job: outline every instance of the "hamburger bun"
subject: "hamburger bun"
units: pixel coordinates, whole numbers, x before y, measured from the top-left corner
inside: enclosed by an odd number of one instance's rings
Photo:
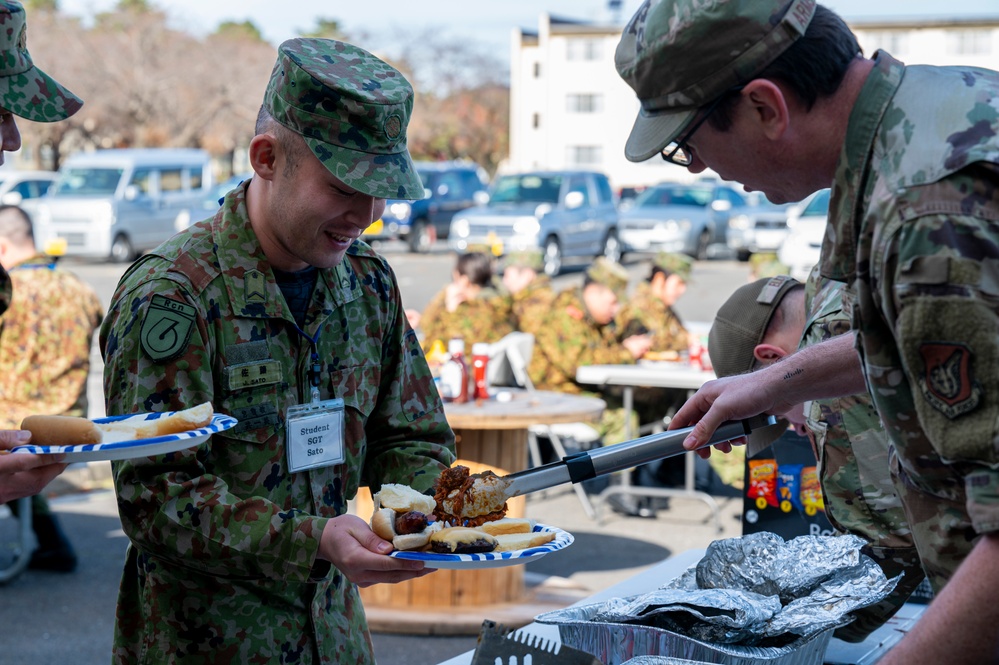
[[[68,416],[34,415],[24,418],[20,428],[31,432],[31,445],[42,446],[61,446],[91,444],[97,444],[103,441],[102,431],[91,421],[85,418]]]
[[[497,543],[495,551],[499,552],[521,550],[542,546],[554,540],[556,536],[555,532],[533,532],[531,533],[508,533],[495,536]]]
[[[373,495],[373,500],[376,510],[381,507],[391,509],[397,512],[417,511],[426,515],[432,515],[436,507],[436,503],[433,497],[425,495],[406,485],[389,483],[382,485],[380,490]]]
[[[439,530],[430,537],[430,546],[431,550],[438,553],[453,554],[466,554],[488,552],[494,551],[497,545],[497,541],[495,537],[476,529],[465,527],[450,527]]]
[[[477,527],[480,530],[494,536],[505,534],[531,533],[533,529],[534,523],[531,519],[504,517],[502,519],[486,522]]]

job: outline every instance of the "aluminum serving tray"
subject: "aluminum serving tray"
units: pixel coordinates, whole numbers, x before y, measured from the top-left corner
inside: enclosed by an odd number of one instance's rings
[[[821,665],[835,626],[800,639],[784,647],[747,647],[706,643],[674,632],[648,626],[592,621],[590,617],[622,601],[613,599],[607,602],[567,608],[542,614],[536,617],[537,623],[557,625],[562,643],[595,655],[607,665],[621,665],[630,659],[642,656],[673,657],[645,662],[649,665],[689,661],[696,663],[732,665]]]

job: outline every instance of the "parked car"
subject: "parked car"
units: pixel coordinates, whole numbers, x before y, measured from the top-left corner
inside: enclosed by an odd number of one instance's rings
[[[506,252],[537,247],[544,251],[544,272],[552,276],[559,274],[565,261],[581,259],[589,260],[600,254],[618,262],[621,257],[621,245],[617,229],[618,217],[613,195],[607,176],[601,173],[586,171],[552,171],[514,174],[499,176],[491,187],[487,204],[468,209],[456,215],[451,223],[449,246],[459,253],[467,251],[469,246],[488,245],[498,257]]]
[[[140,253],[156,246],[174,234],[176,214],[200,201],[210,189],[212,184],[209,155],[200,149],[112,149],[74,155],[66,160],[59,172],[59,177],[46,196],[28,201],[35,226],[36,244],[43,249],[51,243],[62,243],[67,255],[107,258],[115,262],[130,262]]]
[[[727,244],[740,261],[748,261],[752,254],[763,253],[775,254],[789,233],[788,216],[792,208],[792,204],[772,204],[761,192],[752,192],[744,195],[750,208],[729,218],[727,232]]]
[[[400,238],[406,241],[412,252],[428,252],[437,239],[446,239],[455,213],[485,201],[488,180],[484,170],[476,164],[465,162],[416,162],[416,168],[426,191],[426,198],[418,201],[388,200],[381,219],[375,221],[364,233],[365,239]]]
[[[798,205],[789,217],[790,232],[778,251],[778,260],[789,267],[790,274],[800,281],[804,281],[819,260],[826,229],[830,196],[830,189],[823,189],[813,194]]]
[[[0,204],[9,205],[20,205],[23,201],[37,198],[46,194],[49,188],[56,179],[58,174],[52,171],[23,171],[5,170],[0,172]]]
[[[174,232],[182,231],[191,225],[214,215],[218,210],[225,195],[242,182],[253,176],[252,172],[233,176],[211,188],[209,192],[194,206],[181,210],[177,215],[174,222]]]

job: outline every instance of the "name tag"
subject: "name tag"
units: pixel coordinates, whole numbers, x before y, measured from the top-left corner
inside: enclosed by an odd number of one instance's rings
[[[286,445],[289,469],[293,473],[310,469],[342,464],[345,460],[345,437],[344,404],[343,399],[331,399],[308,405],[299,405],[289,408],[286,414]]]
[[[281,362],[274,360],[264,360],[266,361],[250,362],[224,367],[224,378],[229,391],[277,383],[282,380],[282,371]]]

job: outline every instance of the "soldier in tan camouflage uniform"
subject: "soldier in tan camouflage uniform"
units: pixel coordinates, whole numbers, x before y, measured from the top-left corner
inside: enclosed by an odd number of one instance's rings
[[[595,394],[574,380],[578,366],[598,364],[632,364],[649,349],[650,341],[648,335],[640,334],[618,341],[613,322],[620,299],[624,297],[628,283],[628,273],[622,266],[600,257],[588,270],[582,287],[564,291],[556,297],[547,316],[526,327],[525,331],[535,335],[535,344],[529,368],[529,375],[536,388],[575,394],[589,394],[603,398],[608,406],[597,429],[606,445],[624,440],[625,416],[620,395],[610,390]]]
[[[123,529],[130,540],[118,598],[113,661],[117,663],[367,663],[375,661],[357,586],[402,581],[433,572],[422,563],[388,557],[392,547],[346,508],[360,486],[402,482],[424,492],[454,460],[454,439],[414,331],[407,324],[396,279],[388,263],[358,238],[391,198],[422,198],[424,189],[405,145],[414,92],[400,72],[360,48],[334,40],[294,39],[281,44],[248,152],[255,176],[228,194],[216,216],[192,226],[134,264],[120,282],[100,335],[106,361],[105,390],[110,414],[177,409],[209,400],[240,423],[196,448],[164,456],[116,462],[113,466]],[[309,426],[298,417],[301,409],[324,424]]]
[[[831,524],[841,533],[853,533],[869,542],[863,551],[879,563],[888,577],[905,574],[893,593],[885,601],[855,613],[856,620],[836,632],[839,638],[858,642],[893,615],[925,577],[900,498],[891,480],[888,458],[890,445],[867,391],[850,396],[815,400],[806,405],[807,413],[798,406],[784,416],[797,425],[805,425],[816,452],[826,514]],[[786,275],[760,279],[735,291],[718,311],[708,340],[716,374],[721,377],[739,374],[780,361],[797,350],[849,332],[849,320],[841,309],[843,284],[822,279],[816,269],[805,286]]]
[[[906,66],[883,51],[864,59],[854,36],[838,16],[810,0],[699,4],[689,0],[649,0],[626,28],[617,52],[617,69],[636,91],[643,105],[625,151],[636,162],[660,154],[698,174],[709,167],[778,203],[799,200],[823,187],[832,187],[828,231],[820,262],[822,277],[846,283],[842,301],[853,331],[800,351],[767,369],[706,384],[672,421],[675,428],[699,422],[686,445],[702,444],[721,421],[772,411],[784,412],[801,400],[855,394],[867,387],[892,445],[888,460],[924,569],[937,595],[917,626],[878,663],[993,663],[999,650],[999,606],[993,595],[999,584],[999,366],[999,148],[999,72],[963,67]]]
[[[543,252],[539,249],[513,251],[504,256],[504,268],[502,278],[502,284],[509,299],[515,328],[522,331],[527,327],[532,327],[531,322],[537,322],[546,316],[551,309],[556,294],[552,287],[551,278],[543,272]]]
[[[0,1],[0,165],[4,160],[3,152],[19,150],[21,141],[15,115],[37,122],[54,122],[72,116],[82,105],[82,101],[34,65],[26,46],[26,21],[24,8],[17,2]],[[36,494],[65,468],[60,456],[44,455],[8,455],[0,453],[0,502]],[[30,442],[30,435],[22,430],[0,430],[0,449],[6,449]],[[10,278],[0,266],[0,316],[6,310],[12,298]]]
[[[679,254],[662,252],[653,258],[648,280],[637,285],[634,294],[625,302],[616,318],[617,328],[625,333],[630,330],[646,330],[652,339],[651,350],[657,352],[673,351],[677,353],[688,350],[688,334],[673,306],[685,292],[692,268],[691,258]]]
[[[103,316],[101,304],[93,290],[69,272],[57,268],[52,258],[36,253],[30,218],[17,206],[0,206],[0,265],[10,272],[14,295],[0,325],[0,429],[16,429],[25,417],[34,414],[87,416],[87,381],[92,337]],[[39,544],[28,563],[31,568],[70,572],[76,568],[76,555],[44,498],[36,494],[32,499],[32,526]]]
[[[423,336],[422,345],[426,353],[438,339],[446,346],[448,341],[456,338],[464,340],[468,349],[476,342],[493,343],[514,330],[509,300],[501,296],[493,286],[492,257],[480,252],[469,252],[458,256],[452,275],[452,281],[433,298],[420,316],[420,325]]]

